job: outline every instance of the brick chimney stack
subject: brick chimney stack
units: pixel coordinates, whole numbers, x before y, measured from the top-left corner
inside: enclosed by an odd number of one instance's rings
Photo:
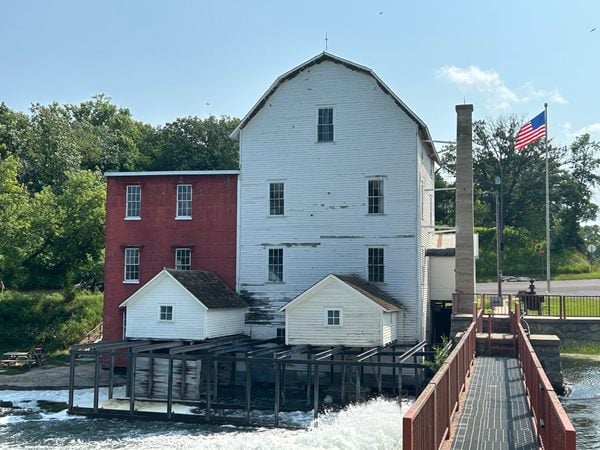
[[[456,236],[455,271],[455,288],[457,293],[474,294],[475,288],[474,227],[473,187],[472,118],[473,105],[469,104],[456,105],[457,119],[457,144],[456,167]],[[464,296],[459,306],[460,312],[471,312],[472,297]]]

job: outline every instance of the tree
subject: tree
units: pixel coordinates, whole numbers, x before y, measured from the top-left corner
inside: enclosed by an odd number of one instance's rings
[[[15,156],[11,155],[0,161],[0,279],[9,287],[18,286],[24,276],[21,264],[24,257],[24,248],[26,244],[25,236],[29,235],[30,220],[30,213],[29,196],[26,189],[18,180],[19,159]]]
[[[563,248],[574,248],[581,251],[585,251],[585,244],[580,232],[580,224],[585,221],[594,220],[598,212],[598,206],[593,203],[593,191],[600,181],[600,175],[598,171],[600,167],[600,159],[596,156],[600,150],[600,143],[591,141],[588,133],[575,138],[574,142],[570,146],[566,158],[567,171],[557,187],[562,198],[559,207],[556,227],[562,239],[557,243]]]
[[[80,281],[82,275],[86,273],[94,262],[101,261],[104,242],[105,186],[101,174],[85,170],[75,170],[66,173],[66,181],[61,194],[55,194],[50,187],[45,187],[32,198],[32,216],[29,237],[29,245],[26,257],[21,263],[29,276],[25,283],[26,287],[62,287],[73,281]]]
[[[239,123],[239,119],[234,119],[227,117],[218,118],[211,116],[206,119],[202,119],[195,117],[179,118],[175,122],[169,123],[158,130],[160,137],[160,147],[154,161],[151,165],[151,170],[204,170],[237,169],[239,165],[239,151],[237,142],[228,137]]]

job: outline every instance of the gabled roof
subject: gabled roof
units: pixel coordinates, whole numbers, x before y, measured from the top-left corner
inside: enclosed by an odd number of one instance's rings
[[[133,300],[141,295],[149,287],[154,284],[161,278],[166,276],[171,278],[197,300],[208,309],[220,309],[245,308],[249,306],[237,293],[230,288],[215,274],[207,271],[164,269],[122,303],[119,307],[124,307]]]
[[[237,139],[241,130],[265,104],[270,97],[282,83],[293,78],[309,67],[323,62],[328,61],[343,65],[350,69],[364,73],[374,78],[379,86],[385,93],[391,97],[396,104],[401,109],[413,120],[417,123],[422,139],[426,141],[431,141],[432,139],[427,126],[389,87],[369,68],[339,57],[330,53],[323,52],[278,77],[274,82],[240,122],[230,135],[231,138]],[[436,162],[441,163],[433,142],[424,142],[431,156]]]
[[[399,302],[382,291],[377,287],[371,283],[369,283],[357,275],[350,275],[330,274],[302,293],[289,303],[282,307],[279,311],[283,311],[294,304],[301,302],[313,293],[317,291],[329,280],[334,280],[359,293],[367,299],[372,301],[387,311],[399,311],[405,307]]]

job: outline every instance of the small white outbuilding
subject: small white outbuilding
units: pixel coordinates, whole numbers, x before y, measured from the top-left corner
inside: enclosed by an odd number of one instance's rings
[[[200,340],[243,333],[245,326],[244,322],[247,304],[214,273],[205,271],[164,269],[122,303],[120,307],[126,308],[126,317],[125,338]]]
[[[393,342],[396,336],[397,314],[403,313],[404,307],[400,303],[383,292],[379,288],[356,275],[342,275],[330,274],[280,309],[285,312],[286,345],[310,345],[363,347],[384,346]]]

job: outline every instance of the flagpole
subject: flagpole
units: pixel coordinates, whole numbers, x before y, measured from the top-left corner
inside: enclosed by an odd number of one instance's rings
[[[546,159],[545,163],[546,173],[546,240],[546,267],[547,289],[547,293],[550,294],[551,290],[551,283],[550,279],[551,275],[550,263],[551,259],[550,242],[550,213],[549,190],[549,166],[548,143],[548,125],[547,114],[548,104],[544,103],[544,120],[546,128],[545,137],[545,145]]]

